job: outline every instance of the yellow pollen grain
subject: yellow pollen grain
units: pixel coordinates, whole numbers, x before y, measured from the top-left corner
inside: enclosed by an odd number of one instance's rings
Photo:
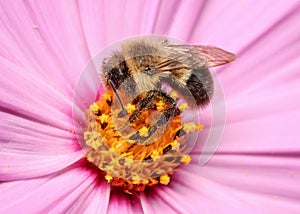
[[[143,180],[142,181],[143,184],[148,184],[149,182],[149,180],[147,179],[145,179]]]
[[[99,105],[98,107],[97,103],[93,103],[91,107],[93,112],[96,113],[100,110]]]
[[[108,121],[109,115],[103,114],[100,116],[99,117],[100,121],[103,125],[103,123],[107,123]]]
[[[111,95],[109,93],[105,93],[101,96],[106,100],[112,101],[111,100]]]
[[[177,100],[179,97],[178,93],[177,93],[174,91],[173,91],[168,95],[175,100]]]
[[[191,160],[191,157],[188,155],[183,155],[181,159],[181,162],[184,164],[189,164]]]
[[[170,181],[170,177],[166,174],[161,176],[160,176],[159,180],[160,178],[160,183],[164,185],[168,185],[168,184]]]
[[[139,128],[139,134],[142,136],[147,136],[148,135],[148,131],[149,129],[148,128],[144,126],[144,128],[143,126],[140,130]]]
[[[139,184],[141,182],[141,178],[139,176],[135,175],[133,175],[132,178],[132,183],[135,184]]]
[[[177,151],[178,150],[180,145],[177,140],[175,140],[171,143],[172,149]]]
[[[154,160],[160,157],[160,153],[156,150],[154,150],[153,152],[152,150],[151,158]]]
[[[129,159],[133,159],[134,157],[132,152],[128,152],[126,153],[122,153],[121,156],[122,157]]]
[[[205,127],[201,124],[197,124],[192,122],[190,123],[185,123],[183,127],[183,130],[188,133],[196,131],[200,131]]]
[[[181,103],[178,108],[180,108],[178,109],[182,112],[188,108],[188,107],[187,103]]]
[[[106,173],[105,178],[108,182],[109,183],[112,181],[113,177],[111,175],[107,174]]]
[[[113,171],[114,169],[115,168],[111,165],[107,165],[109,166],[103,167],[108,171]]]
[[[84,139],[86,140],[86,144],[90,147],[96,150],[100,147],[102,143],[102,139],[98,132],[92,131],[94,132],[85,132],[84,135]]]
[[[128,104],[127,104],[125,108],[129,114],[134,113],[132,112],[136,110],[136,106],[130,103]]]
[[[156,103],[156,107],[159,112],[161,110],[165,108],[164,107],[165,104],[161,99],[160,101]]]

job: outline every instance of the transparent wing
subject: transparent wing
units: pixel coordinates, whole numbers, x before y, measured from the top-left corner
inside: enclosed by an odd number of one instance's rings
[[[229,63],[235,60],[236,58],[236,56],[234,54],[224,50],[223,49],[212,46],[206,46],[196,45],[195,48],[200,51],[200,52],[206,59],[209,67],[213,67],[218,66]]]
[[[229,63],[235,60],[236,58],[235,54],[229,52],[217,47],[212,46],[194,45],[169,45],[169,47],[171,47],[180,52],[183,53],[193,52],[194,54],[198,54],[204,57],[208,67],[213,67],[218,66]]]

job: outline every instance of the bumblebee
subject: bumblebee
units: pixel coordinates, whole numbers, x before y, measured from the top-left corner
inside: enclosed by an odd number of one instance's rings
[[[119,50],[115,52],[112,56],[103,60],[102,69],[102,78],[107,88],[114,91],[122,108],[122,112],[120,112],[119,117],[124,116],[129,113],[125,110],[123,101],[120,97],[118,91],[123,91],[132,104],[137,104],[137,109],[129,116],[129,122],[131,123],[138,119],[141,111],[155,109],[155,103],[161,101],[165,103],[165,107],[161,118],[158,119],[156,126],[149,128],[154,133],[159,126],[180,113],[176,105],[176,100],[170,97],[167,93],[162,90],[162,85],[166,84],[179,93],[183,97],[191,108],[203,107],[209,103],[213,94],[213,80],[209,68],[229,63],[235,60],[235,55],[219,48],[211,46],[172,44],[167,38],[147,37],[141,37],[123,42]],[[131,137],[137,138],[136,134]]]

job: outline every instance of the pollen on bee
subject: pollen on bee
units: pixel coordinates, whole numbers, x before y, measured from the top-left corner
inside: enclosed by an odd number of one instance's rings
[[[156,102],[156,107],[158,111],[162,111],[160,110],[164,109],[165,104],[161,99],[157,104]]]
[[[136,121],[132,122],[124,132],[118,130],[112,118],[114,112],[110,104],[112,100],[113,92],[109,90],[97,100],[87,111],[87,121],[89,121],[87,129],[84,134],[84,139],[88,148],[85,156],[88,161],[92,163],[105,173],[104,179],[114,188],[122,188],[127,194],[132,194],[132,191],[143,191],[147,187],[151,187],[158,184],[167,185],[170,181],[174,170],[182,164],[187,164],[191,161],[191,157],[185,152],[187,134],[191,132],[197,132],[203,129],[203,125],[194,123],[183,123],[182,116],[178,115],[170,119],[166,126],[165,130],[157,136],[161,128],[157,127],[153,129],[154,125],[149,123],[152,112],[156,113],[164,109],[165,104],[163,100],[156,102],[156,109],[150,111],[146,110],[141,112],[139,117]],[[142,138],[149,139],[154,139],[153,142],[141,143],[136,140],[132,140],[128,137],[137,134]],[[130,104],[124,106],[129,115],[136,111],[138,104]],[[127,119],[117,117],[119,123],[126,123]],[[185,130],[179,136],[178,134],[181,130]],[[182,111],[187,108],[183,106]],[[174,91],[173,96],[177,95]]]
[[[136,106],[130,103],[126,105],[125,108],[130,115],[133,111],[137,110],[136,109]]]
[[[147,136],[148,134],[148,130],[150,130],[146,127],[144,126],[140,129],[139,130],[139,134],[142,136]]]
[[[154,150],[151,155],[151,158],[154,160],[160,157],[162,155],[158,152],[160,151]]]
[[[105,93],[101,96],[106,100],[111,101],[112,98],[111,93]]]

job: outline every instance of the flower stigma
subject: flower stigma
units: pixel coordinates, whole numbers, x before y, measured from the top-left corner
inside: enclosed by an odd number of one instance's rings
[[[202,124],[190,122],[183,122],[182,113],[188,109],[187,103],[177,103],[179,97],[177,93],[173,91],[168,94],[176,101],[177,106],[177,113],[162,123],[158,122],[161,117],[166,110],[167,103],[162,100],[157,101],[154,108],[141,110],[137,115],[135,120],[128,119],[137,112],[138,104],[129,103],[124,105],[127,116],[121,115],[122,111],[121,108],[113,108],[114,93],[112,90],[108,90],[99,97],[97,101],[90,106],[86,113],[87,115],[88,126],[84,134],[84,138],[87,149],[85,155],[86,159],[104,172],[105,178],[111,187],[123,189],[127,193],[132,194],[133,191],[144,191],[146,187],[151,187],[159,184],[168,185],[173,174],[180,164],[187,164],[191,161],[191,157],[186,153],[187,141],[187,137],[189,133],[202,131],[203,127]]]

